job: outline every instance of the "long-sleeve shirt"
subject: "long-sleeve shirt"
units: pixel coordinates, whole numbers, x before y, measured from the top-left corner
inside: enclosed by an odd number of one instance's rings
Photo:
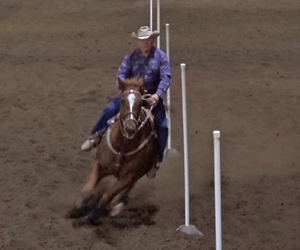
[[[156,94],[162,98],[168,89],[170,85],[171,77],[170,67],[168,59],[166,54],[161,50],[155,47],[152,47],[150,54],[146,57],[143,55],[140,49],[135,50],[130,54],[126,55],[117,73],[116,83],[118,86],[118,77],[122,80],[129,78],[135,77],[139,77],[143,78],[144,82],[144,89],[150,94]]]

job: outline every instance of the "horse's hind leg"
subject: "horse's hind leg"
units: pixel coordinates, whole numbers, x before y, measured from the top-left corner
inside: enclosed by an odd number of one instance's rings
[[[117,180],[111,189],[104,193],[104,194],[100,200],[99,205],[97,208],[93,209],[93,210],[89,215],[88,217],[88,221],[93,224],[96,225],[100,224],[99,218],[101,214],[103,214],[106,210],[106,209],[109,204],[113,199],[113,198],[121,192],[125,190],[130,191],[133,186],[135,182],[135,180],[131,178],[125,178],[127,179]]]
[[[96,187],[100,180],[104,178],[104,177],[108,175],[102,171],[100,171],[100,165],[98,162],[94,162],[93,165],[92,173],[89,175],[86,183],[82,190],[81,195],[77,200],[74,207],[69,211],[67,213],[65,217],[68,218],[78,218],[82,217],[86,215],[94,209],[98,201],[97,198]]]

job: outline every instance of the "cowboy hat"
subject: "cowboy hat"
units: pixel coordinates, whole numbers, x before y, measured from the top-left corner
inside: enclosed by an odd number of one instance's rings
[[[153,31],[147,26],[141,26],[138,31],[138,33],[137,35],[134,31],[132,34],[132,37],[135,38],[143,40],[146,39],[150,38],[151,37],[156,38],[161,34],[157,31]]]

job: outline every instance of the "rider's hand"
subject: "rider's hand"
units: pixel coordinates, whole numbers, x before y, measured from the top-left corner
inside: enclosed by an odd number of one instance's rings
[[[159,100],[159,96],[157,94],[153,94],[151,97],[151,103],[154,107],[157,106]]]

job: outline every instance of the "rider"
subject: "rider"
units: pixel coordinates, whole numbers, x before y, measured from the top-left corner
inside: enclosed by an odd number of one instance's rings
[[[153,31],[147,26],[143,26],[139,28],[137,35],[134,31],[131,36],[137,39],[139,48],[135,50],[131,53],[125,56],[123,61],[117,72],[116,83],[118,86],[118,77],[122,80],[134,77],[143,77],[144,87],[148,94],[151,94],[151,100],[155,107],[156,105],[155,117],[159,126],[158,131],[158,152],[159,150],[158,160],[156,167],[152,168],[147,175],[149,179],[155,177],[156,172],[159,168],[159,164],[163,159],[164,150],[167,142],[168,132],[167,118],[163,101],[163,97],[170,85],[171,76],[168,58],[164,52],[154,46],[155,39],[159,36],[159,31]],[[89,137],[87,141],[82,144],[81,149],[84,151],[88,151],[97,146],[101,136],[107,125],[108,120],[114,116],[119,112],[120,104],[120,94],[104,109],[102,114],[95,126],[91,132],[91,137]]]

